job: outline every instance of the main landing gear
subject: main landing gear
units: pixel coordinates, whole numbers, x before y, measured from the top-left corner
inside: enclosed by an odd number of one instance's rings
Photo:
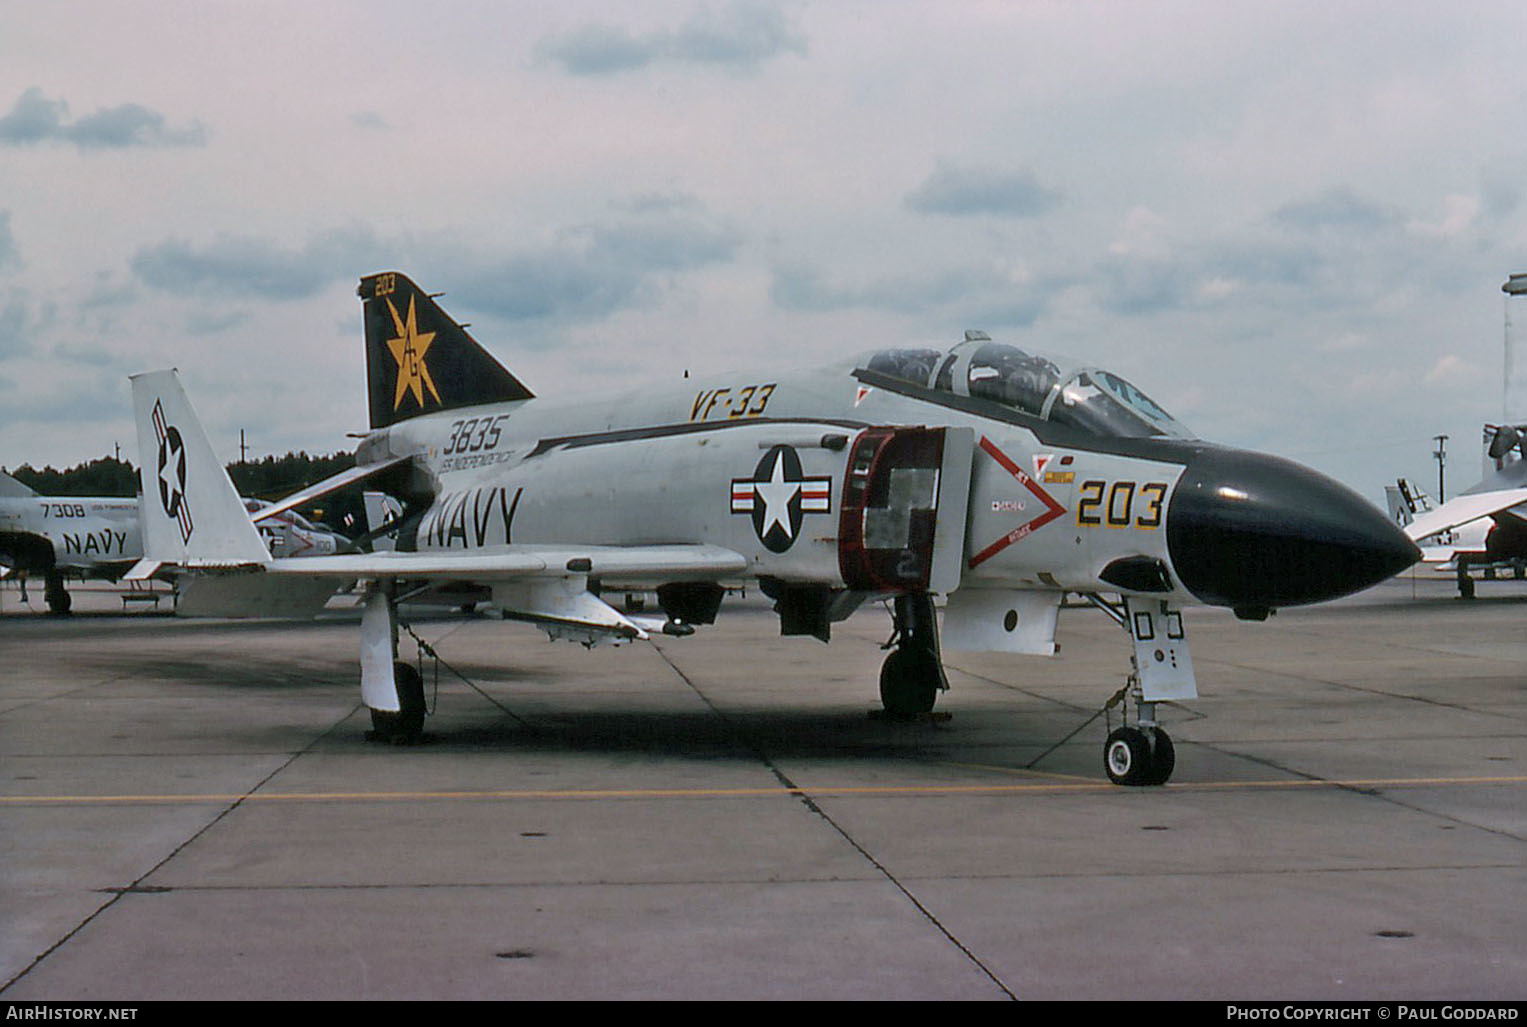
[[[362,619],[362,698],[371,711],[372,731],[367,733],[367,740],[406,745],[419,744],[423,738],[423,724],[427,711],[421,675],[413,665],[397,659],[397,625],[395,589],[390,585],[373,586],[366,596]]]
[[[423,739],[423,726],[427,708],[421,674],[413,665],[400,661],[393,661],[394,685],[400,709],[393,711],[370,708],[372,731],[367,735],[368,740],[404,745],[420,744]]]
[[[893,603],[894,632],[888,645],[897,647],[885,658],[880,675],[880,695],[885,712],[894,717],[911,717],[932,712],[939,691],[949,688],[940,657],[936,616],[931,596],[925,592],[895,596]]]
[[[69,613],[72,607],[72,600],[65,586],[63,576],[56,573],[50,573],[46,576],[45,599],[50,612],[56,615],[64,615]]]

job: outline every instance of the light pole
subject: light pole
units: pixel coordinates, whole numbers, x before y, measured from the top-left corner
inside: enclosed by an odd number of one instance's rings
[[[1445,502],[1444,472],[1446,455],[1445,450],[1445,443],[1450,436],[1444,434],[1433,437],[1439,446],[1432,454],[1438,463],[1438,504]]]
[[[1522,411],[1515,409],[1517,397],[1515,393],[1515,362],[1510,311],[1510,297],[1527,295],[1527,274],[1511,274],[1500,290],[1505,294],[1503,302],[1503,355],[1503,422],[1510,425],[1513,420],[1520,418]]]

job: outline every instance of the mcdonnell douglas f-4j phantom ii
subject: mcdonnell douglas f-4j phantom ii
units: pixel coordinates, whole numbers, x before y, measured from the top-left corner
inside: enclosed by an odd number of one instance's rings
[[[1119,784],[1161,784],[1174,767],[1172,742],[1155,720],[1156,703],[1197,695],[1180,605],[1222,605],[1253,621],[1280,607],[1328,600],[1372,585],[1416,561],[1418,550],[1378,509],[1337,483],[1283,459],[1201,442],[1132,384],[1107,370],[994,342],[978,331],[950,349],[884,349],[811,372],[740,374],[591,401],[536,397],[405,275],[385,272],[362,279],[371,430],[357,450],[357,468],[283,502],[296,504],[367,473],[405,502],[391,551],[274,562],[252,531],[172,371],[133,378],[146,492],[146,547],[150,558],[265,582],[317,577],[365,581],[361,636],[361,687],[377,736],[405,740],[421,732],[425,709],[418,671],[396,659],[397,602],[434,584],[486,587],[503,615],[588,644],[644,638],[654,629],[682,635],[715,620],[727,582],[751,579],[774,601],[784,633],[829,638],[831,625],[869,598],[889,599],[896,633],[879,677],[883,705],[894,714],[927,712],[947,685],[940,648],[1051,654],[1062,596],[1078,592],[1112,613],[1134,638],[1134,718],[1105,743],[1106,772]],[[599,594],[631,583],[654,585],[665,620],[642,621],[614,609]],[[183,474],[160,490],[150,458],[171,437],[187,451]],[[933,596],[945,597],[941,632]]]

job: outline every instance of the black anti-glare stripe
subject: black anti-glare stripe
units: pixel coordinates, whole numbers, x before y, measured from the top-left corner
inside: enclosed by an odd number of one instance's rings
[[[557,448],[578,448],[632,441],[680,436],[689,434],[760,425],[779,426],[831,426],[858,432],[870,426],[867,422],[828,418],[748,418],[728,421],[681,423],[548,438],[540,440],[526,458],[538,456]]]

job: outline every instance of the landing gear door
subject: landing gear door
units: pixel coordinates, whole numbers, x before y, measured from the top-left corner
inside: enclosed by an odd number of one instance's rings
[[[1176,701],[1197,698],[1196,681],[1181,613],[1163,601],[1130,599],[1126,604],[1128,624],[1133,641],[1135,663],[1141,686],[1143,702]]]
[[[963,550],[974,440],[972,429],[902,427],[868,429],[855,440],[844,488],[839,537],[840,570],[849,589],[872,592],[950,592],[958,588],[963,567]]]
[[[933,560],[928,591],[947,595],[959,589],[965,564],[964,550],[975,439],[974,429],[965,428],[943,428],[942,432],[944,439],[939,482],[939,508],[934,538]]]

